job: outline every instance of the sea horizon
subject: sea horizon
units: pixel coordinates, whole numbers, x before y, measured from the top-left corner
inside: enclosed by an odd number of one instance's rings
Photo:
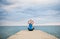
[[[0,34],[0,38],[5,39],[14,34],[18,32],[24,30],[29,30],[27,28],[29,27],[27,26],[0,26],[0,32],[1,30]],[[60,28],[60,25],[56,26],[57,25],[53,26],[34,26],[35,29],[33,30],[40,30],[50,34],[57,37],[58,38],[60,38],[60,30],[59,32]]]

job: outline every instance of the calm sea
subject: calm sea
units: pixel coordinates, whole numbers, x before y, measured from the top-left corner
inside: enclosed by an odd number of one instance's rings
[[[10,36],[18,32],[23,30],[27,30],[27,26],[0,26],[0,39],[6,39]],[[48,33],[53,35],[59,38],[60,39],[60,25],[56,25],[58,26],[34,26],[35,30],[41,30]]]

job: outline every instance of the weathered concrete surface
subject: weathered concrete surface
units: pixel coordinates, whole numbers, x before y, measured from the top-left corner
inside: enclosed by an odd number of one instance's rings
[[[57,38],[56,37],[49,34],[45,32],[38,30],[31,31],[25,30],[23,31],[21,31],[17,33],[16,34],[11,36],[8,38],[6,39],[59,39]]]

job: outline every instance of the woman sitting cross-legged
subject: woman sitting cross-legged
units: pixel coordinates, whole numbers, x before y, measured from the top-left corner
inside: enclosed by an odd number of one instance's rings
[[[29,25],[28,28],[29,31],[33,31],[34,29],[34,28],[33,26],[34,22],[31,18],[28,22]]]

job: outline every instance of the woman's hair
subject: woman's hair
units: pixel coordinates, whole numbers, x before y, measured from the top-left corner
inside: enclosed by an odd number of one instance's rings
[[[28,22],[28,24],[31,24],[29,23],[34,24],[34,22],[31,18]]]

